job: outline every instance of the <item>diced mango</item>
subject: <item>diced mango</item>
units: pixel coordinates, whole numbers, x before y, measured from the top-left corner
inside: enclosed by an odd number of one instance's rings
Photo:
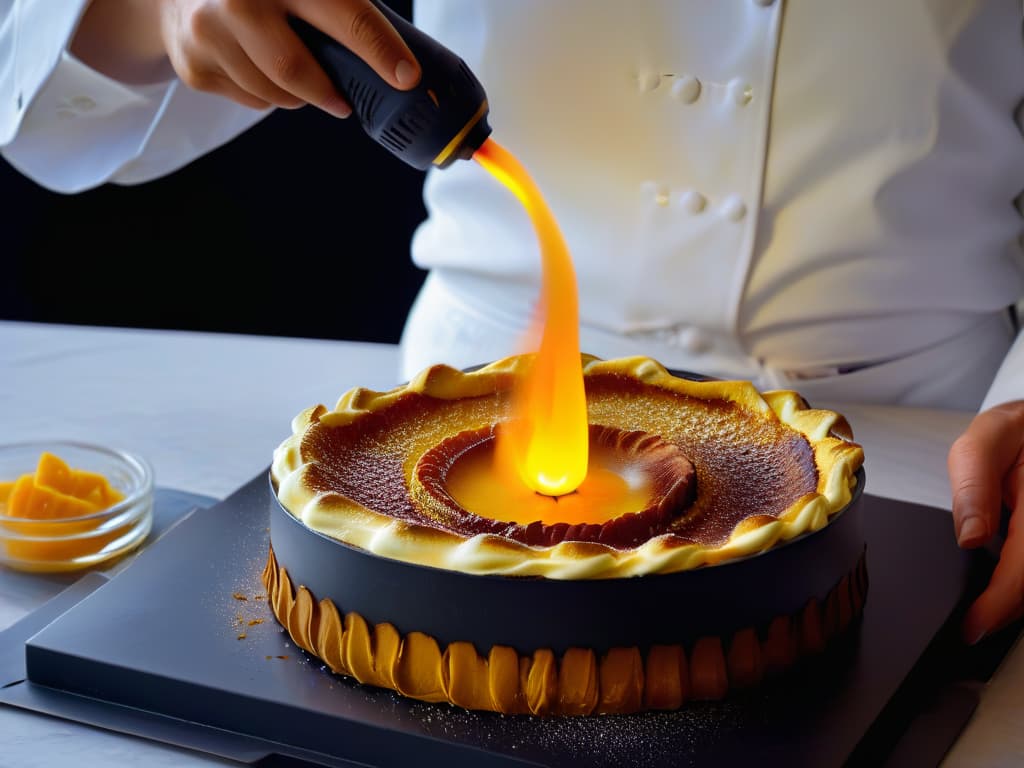
[[[100,474],[71,468],[60,458],[49,452],[42,452],[35,472],[35,482],[37,486],[44,487],[81,499],[89,501],[101,507],[109,506],[123,498],[109,483],[105,477]]]
[[[12,481],[0,481],[0,514],[12,519],[5,523],[7,530],[39,540],[9,540],[6,545],[7,555],[25,563],[36,562],[41,570],[58,570],[61,563],[71,564],[74,559],[96,553],[131,530],[132,522],[111,530],[97,530],[107,520],[103,518],[77,520],[113,506],[125,497],[100,474],[74,469],[57,456],[44,451],[40,457],[35,472],[25,474]],[[96,535],[82,536],[95,529]]]
[[[7,503],[7,515],[16,517],[45,520],[80,517],[99,511],[99,505],[36,484],[33,476],[25,474],[16,481]]]
[[[7,516],[39,520],[55,520],[86,516],[111,506],[124,497],[100,474],[70,468],[62,459],[48,452],[42,452],[35,473],[23,475],[13,482],[2,484],[11,487],[5,492],[0,488],[0,500],[5,502],[4,511]]]
[[[71,493],[72,477],[72,470],[65,462],[53,454],[45,451],[41,453],[37,464],[34,478],[37,485],[48,487],[56,491]]]

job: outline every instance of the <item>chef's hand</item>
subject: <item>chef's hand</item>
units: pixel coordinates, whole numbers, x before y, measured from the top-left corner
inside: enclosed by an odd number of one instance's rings
[[[947,458],[953,499],[953,519],[958,542],[962,548],[974,548],[987,543],[999,529],[1001,508],[1004,504],[1011,512],[1008,533],[989,585],[968,610],[963,626],[964,640],[975,643],[1024,614],[1024,399],[994,407],[977,415],[967,429],[953,444]]]
[[[72,53],[100,71],[127,82],[146,82],[168,60],[180,79],[196,90],[219,94],[251,108],[264,109],[272,106],[295,108],[310,103],[338,117],[348,117],[352,108],[332,86],[326,74],[288,24],[288,15],[302,18],[340,42],[364,60],[393,87],[404,90],[417,84],[421,73],[416,59],[386,17],[368,0],[92,0],[72,43]]]

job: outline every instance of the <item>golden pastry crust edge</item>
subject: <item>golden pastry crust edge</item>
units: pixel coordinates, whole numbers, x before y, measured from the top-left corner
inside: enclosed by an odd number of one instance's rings
[[[673,376],[655,360],[642,356],[604,360],[584,354],[584,373],[625,375],[650,386],[707,401],[727,400],[765,419],[776,419],[804,436],[812,447],[819,478],[817,491],[801,497],[774,521],[755,525],[739,525],[724,545],[713,547],[681,542],[670,534],[658,536],[632,549],[616,549],[596,542],[565,542],[549,547],[535,547],[488,534],[469,537],[389,517],[335,494],[314,494],[304,482],[300,446],[303,433],[311,425],[344,426],[370,413],[381,412],[410,391],[443,400],[480,396],[508,388],[511,378],[521,373],[528,357],[516,354],[468,373],[443,364],[428,367],[406,385],[382,392],[357,387],[346,392],[330,412],[322,405],[305,409],[292,420],[292,434],[276,448],[271,472],[277,495],[284,508],[310,528],[375,554],[417,564],[478,574],[537,576],[566,579],[622,577],[681,571],[753,555],[825,526],[831,517],[850,503],[864,455],[843,416],[831,410],[811,409],[796,391],[778,390],[761,393],[750,382],[722,380],[697,382]]]

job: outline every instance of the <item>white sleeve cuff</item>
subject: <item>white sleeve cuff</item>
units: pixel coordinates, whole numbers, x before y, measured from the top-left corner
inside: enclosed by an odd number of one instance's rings
[[[14,137],[36,93],[49,77],[69,43],[90,0],[7,0],[5,9],[0,1],[0,147],[9,143]]]
[[[50,190],[72,194],[108,182],[131,184],[144,182],[174,171],[238,135],[269,113],[250,109],[224,98],[191,90],[176,78],[154,85],[127,85],[104,75],[78,60],[66,50],[86,1],[73,0],[73,5],[49,19],[24,17],[49,5],[45,2],[16,3],[13,13],[0,20],[0,43],[10,43],[13,54],[6,56],[0,50],[0,153],[18,171]]]
[[[43,186],[55,191],[72,193],[96,186],[111,179],[120,168],[140,154],[155,118],[173,86],[172,82],[143,86],[127,86],[97,72],[65,51],[48,78],[35,93],[13,140],[4,147],[3,154],[11,165]]]

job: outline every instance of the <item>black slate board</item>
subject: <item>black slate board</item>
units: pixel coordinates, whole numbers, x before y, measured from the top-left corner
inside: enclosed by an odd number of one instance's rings
[[[327,765],[607,765],[624,766],[770,764],[825,767],[846,762],[936,635],[956,610],[968,584],[971,559],[955,546],[947,512],[863,495],[870,589],[862,626],[827,658],[805,667],[778,684],[719,703],[692,704],[680,712],[582,718],[506,717],[411,701],[387,691],[366,688],[332,675],[291,643],[270,614],[259,578],[268,545],[268,486],[263,472],[222,503],[191,514],[114,579],[95,590],[38,632],[4,632],[6,644],[25,643],[29,680],[0,690],[1,701],[252,762],[273,753]]]

